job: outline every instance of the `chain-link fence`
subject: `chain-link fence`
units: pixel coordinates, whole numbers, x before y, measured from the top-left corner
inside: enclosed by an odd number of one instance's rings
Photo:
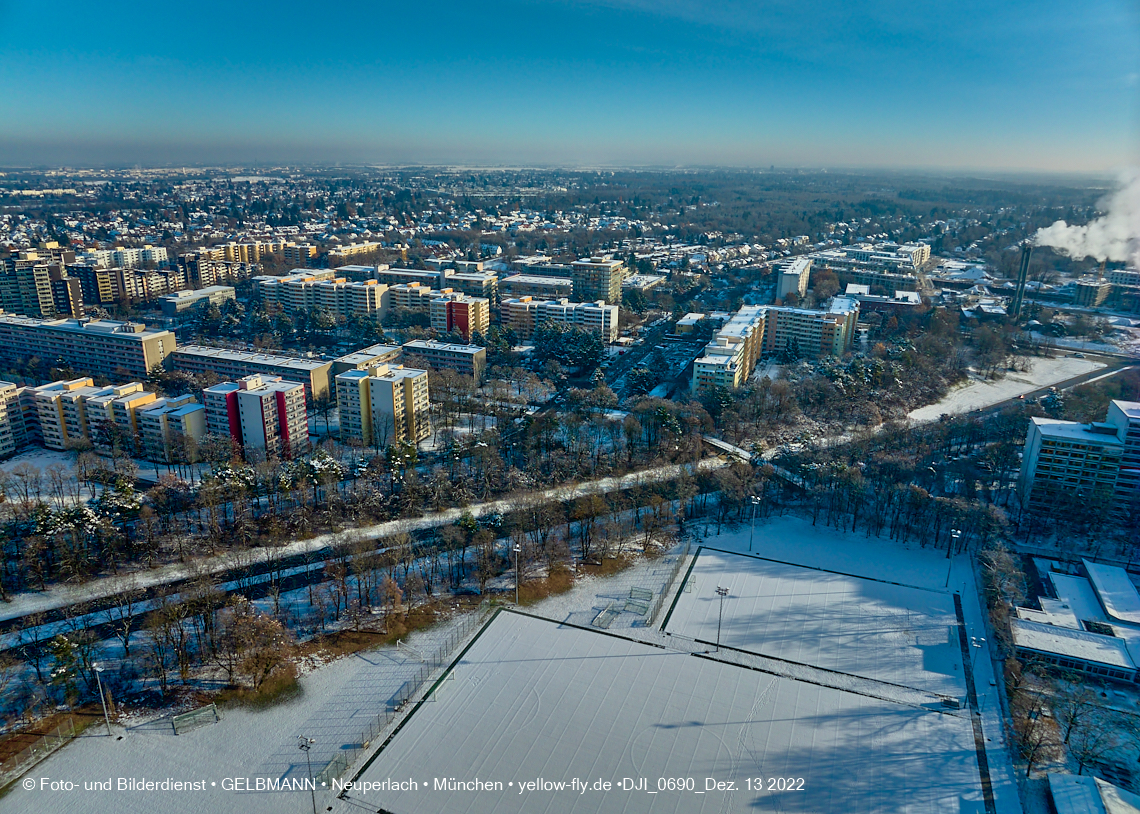
[[[661,592],[653,603],[647,616],[647,626],[652,627],[664,603],[671,593],[673,585],[681,568],[690,551],[691,541],[686,540],[670,571],[669,575],[662,588]]]
[[[0,787],[1,789],[76,737],[74,720],[69,717],[53,731],[42,736],[35,742],[0,764]]]
[[[434,673],[448,664],[456,647],[480,626],[487,618],[490,609],[482,608],[477,612],[463,619],[445,638],[433,652],[425,653],[415,650],[416,658],[422,659],[423,663],[413,677],[404,682],[390,701],[388,709],[374,717],[367,728],[356,741],[345,748],[315,775],[315,783],[331,784],[334,779],[341,777],[363,752],[367,750],[381,733],[399,717]],[[401,650],[412,650],[404,646]]]

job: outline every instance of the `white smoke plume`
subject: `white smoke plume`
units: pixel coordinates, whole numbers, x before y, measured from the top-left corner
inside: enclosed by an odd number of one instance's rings
[[[1072,226],[1061,219],[1050,226],[1038,230],[1034,241],[1036,245],[1051,247],[1073,258],[1093,257],[1098,261],[1130,261],[1135,265],[1140,265],[1140,169],[1134,168],[1122,176],[1120,188],[1100,201],[1097,206],[1107,214],[1082,226]]]

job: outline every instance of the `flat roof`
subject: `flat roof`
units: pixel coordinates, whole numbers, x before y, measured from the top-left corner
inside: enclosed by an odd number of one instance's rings
[[[379,356],[385,355],[389,353],[396,353],[400,351],[402,347],[382,344],[377,344],[353,352],[337,358],[333,361],[345,363],[355,363],[368,361]]]
[[[1122,447],[1123,443],[1113,434],[1090,431],[1090,425],[1065,420],[1036,417],[1030,419],[1043,436],[1059,438],[1074,441],[1080,441],[1105,446]]]
[[[692,564],[685,588],[667,617],[665,631],[708,642],[716,640],[719,620],[722,644],[751,653],[948,696],[964,696],[965,686],[953,599],[949,593],[859,577],[701,547]],[[727,588],[722,621],[716,587]]]
[[[332,362],[305,359],[293,357],[238,351],[194,345],[185,345],[177,347],[173,354],[184,354],[222,359],[233,361],[292,368],[299,370],[314,371],[329,366]]]
[[[972,730],[967,717],[838,690],[557,622],[502,610],[456,661],[427,701],[421,702],[355,780],[361,783],[410,778],[421,784],[419,790],[354,792],[332,802],[334,813],[349,814],[361,806],[406,814],[513,814],[519,811],[572,814],[743,814],[760,810],[830,811],[920,814],[982,808],[982,794]],[[519,783],[546,781],[571,783],[572,778],[614,783],[610,790],[528,790]],[[749,791],[747,777],[802,777],[802,791]],[[489,783],[493,787],[476,790],[435,789],[435,778]],[[657,790],[657,778],[694,778],[690,791]],[[621,790],[625,777],[649,780],[645,790]],[[707,789],[706,778],[735,783],[735,789]]]
[[[1084,559],[1082,561],[1094,590],[1108,616],[1113,620],[1132,625],[1140,625],[1140,594],[1124,569],[1114,566],[1097,563]]]
[[[1069,657],[1127,670],[1135,670],[1136,666],[1129,654],[1125,641],[1119,638],[1013,617],[1011,624],[1015,646],[1040,652]]]
[[[573,280],[569,278],[553,277],[519,273],[510,275],[503,278],[500,282],[504,285],[510,283],[521,283],[537,285],[556,286],[572,286]]]
[[[414,340],[404,343],[403,349],[419,350],[433,350],[472,355],[475,355],[482,351],[486,352],[484,347],[476,345],[467,345],[447,343],[436,340]]]
[[[1054,572],[1049,572],[1048,576],[1053,585],[1058,598],[1058,602],[1079,620],[1107,621],[1100,603],[1089,580],[1083,577],[1070,575]],[[1042,604],[1044,609],[1045,600],[1043,599]]]

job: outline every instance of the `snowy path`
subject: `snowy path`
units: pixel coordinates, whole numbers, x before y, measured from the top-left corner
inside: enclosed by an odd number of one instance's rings
[[[418,518],[400,519],[295,541],[277,549],[253,548],[242,552],[244,565],[258,565],[270,560],[317,552],[339,543],[362,539],[379,539],[399,533],[439,527],[457,521],[466,513],[476,518],[512,510],[521,502],[536,496],[544,500],[568,500],[591,494],[600,494],[671,480],[692,469],[690,465],[667,465],[615,477],[609,477],[573,486],[556,487],[527,495],[491,501],[430,513]],[[107,577],[76,586],[56,586],[45,592],[20,594],[0,610],[0,622],[34,613],[56,610],[82,602],[105,599],[121,589],[122,577]],[[172,564],[132,575],[133,583],[138,588],[150,588],[187,579],[193,570],[184,564]],[[235,566],[231,554],[222,554],[198,562],[194,571],[195,575],[219,573]],[[701,471],[719,468],[727,464],[722,460],[711,457],[696,464]]]

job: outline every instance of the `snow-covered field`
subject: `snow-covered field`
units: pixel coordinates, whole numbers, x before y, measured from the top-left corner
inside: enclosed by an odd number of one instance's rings
[[[1004,378],[992,381],[974,381],[949,393],[941,401],[916,409],[907,415],[914,422],[936,421],[942,414],[955,415],[977,410],[1103,367],[1105,364],[1094,360],[1069,357],[1061,357],[1053,359],[1031,359],[1028,372],[1007,372]]]
[[[411,779],[420,784],[417,790],[353,792],[332,807],[339,814],[375,806],[402,814],[540,812],[805,812],[909,812],[982,811],[982,796],[968,718],[953,714],[894,704],[666,650],[599,633],[506,612],[501,614],[455,666],[456,680],[443,682],[437,702],[423,704],[359,778],[360,783]],[[517,784],[538,779],[569,784],[573,778],[614,783],[610,790],[524,790]],[[501,782],[501,787],[485,790],[436,790],[435,777]],[[695,787],[680,791],[658,787],[659,779],[693,778]],[[768,778],[792,779],[794,791],[767,790]],[[622,778],[647,779],[647,789],[621,789]],[[761,791],[747,786],[749,778],[764,778]],[[706,784],[734,782],[735,789]]]
[[[495,758],[489,745],[515,727],[547,750],[557,738],[540,727],[561,721],[573,731],[617,698],[646,726],[629,728],[625,717],[599,748],[618,757],[606,775],[654,778],[690,773],[700,781],[740,766],[740,778],[757,759],[765,773],[818,779],[802,796],[761,797],[759,810],[812,811],[886,810],[981,811],[976,758],[965,712],[944,715],[905,700],[862,694],[857,678],[849,687],[815,686],[810,671],[747,655],[730,665],[630,640],[663,641],[637,614],[625,612],[606,633],[577,631],[577,636],[617,643],[614,654],[631,665],[616,683],[590,677],[595,659],[551,660],[580,651],[552,624],[543,636],[505,637],[488,657],[502,662],[460,672],[436,703],[423,704],[421,712],[445,708],[449,692],[461,691],[495,704],[485,731],[424,732],[435,744],[431,759],[414,766],[418,782],[449,773],[460,779],[489,778]],[[100,737],[96,728],[31,771],[29,779],[45,777],[79,784],[77,791],[12,791],[0,804],[4,811],[108,814],[248,811],[252,814],[310,810],[309,792],[232,792],[222,787],[227,778],[300,778],[308,776],[295,736],[314,737],[313,772],[360,736],[361,725],[387,704],[395,689],[421,665],[389,648],[349,657],[304,675],[302,697],[267,711],[230,710],[220,723],[175,737],[166,719],[132,725],[119,739]],[[947,561],[943,552],[837,531],[794,517],[781,517],[757,524],[753,548],[763,557],[942,591],[945,582],[962,594],[968,634],[985,636],[973,575],[964,556]],[[628,596],[630,586],[660,592],[673,563],[669,557],[641,563],[613,577],[580,579],[571,591],[531,607],[530,613],[585,626],[606,603]],[[982,652],[972,667],[982,699],[982,719],[998,814],[1021,814],[1004,742],[992,666]],[[84,792],[82,782],[109,778],[203,780],[203,792]],[[691,795],[671,808],[666,795],[613,797],[605,811],[639,811],[641,797],[658,800],[652,810],[700,811],[713,803],[744,811],[743,796]],[[576,696],[537,690],[527,677],[565,682],[571,677],[586,706],[576,716],[563,709]],[[699,540],[727,551],[748,551],[749,527]],[[543,811],[552,798],[535,794],[523,803],[506,794],[501,811]],[[531,778],[572,779],[525,763],[501,779],[517,783],[524,767]],[[488,745],[472,762],[445,763],[461,745],[473,750],[480,740]],[[336,804],[343,814],[358,809],[317,788],[317,810]],[[431,811],[464,811],[464,797],[455,794],[447,807],[439,797]],[[404,812],[373,793],[364,799],[365,806]],[[413,642],[423,650],[447,634],[445,629]],[[648,757],[671,749],[673,756],[650,766]],[[380,776],[384,757],[369,768],[369,779]],[[659,704],[675,675],[678,692]],[[583,777],[577,758],[564,763]],[[577,810],[591,811],[588,792]],[[918,790],[910,796],[899,791],[904,785]],[[641,716],[659,715],[657,727]],[[585,661],[584,673],[567,667]]]
[[[708,643],[717,641],[721,601],[715,588],[727,588],[719,641],[728,647],[954,697],[964,697],[966,692],[953,603],[950,593],[812,569],[702,548],[664,630]]]

